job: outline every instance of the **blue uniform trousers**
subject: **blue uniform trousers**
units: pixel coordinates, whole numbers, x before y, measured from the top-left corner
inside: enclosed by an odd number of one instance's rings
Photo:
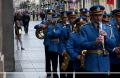
[[[120,72],[120,64],[111,64],[110,67],[111,67],[110,71],[113,72]],[[112,74],[111,72],[110,77],[111,78],[120,78],[120,74]]]
[[[52,68],[53,72],[53,77],[55,78],[59,78],[57,74],[57,70],[58,62],[58,53],[56,52],[52,52],[48,51],[48,46],[45,46],[45,52],[46,64],[46,68],[47,76],[51,76],[51,64],[52,62],[52,66],[53,70]]]

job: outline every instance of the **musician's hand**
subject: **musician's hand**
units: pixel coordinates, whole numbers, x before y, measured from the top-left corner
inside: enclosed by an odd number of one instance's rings
[[[84,57],[85,59],[84,55],[79,55],[78,54],[77,59],[80,63],[80,67],[84,67]]]
[[[117,54],[118,59],[119,57],[120,59],[120,47],[117,47],[112,50]]]
[[[120,55],[120,47],[116,47],[115,49],[114,47],[114,52],[115,52]]]
[[[68,55],[68,54],[65,50],[62,54],[62,56],[67,57]]]
[[[103,42],[104,38],[104,36],[100,35],[98,35],[100,36],[96,38],[96,44],[99,44]]]
[[[107,36],[107,33],[103,30],[101,30],[99,34],[99,35],[103,36]]]
[[[81,55],[78,55],[77,58],[79,60],[81,60]]]
[[[44,29],[45,29],[49,26],[43,24],[42,27]]]

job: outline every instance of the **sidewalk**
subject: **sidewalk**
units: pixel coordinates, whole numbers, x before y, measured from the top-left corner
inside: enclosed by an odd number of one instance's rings
[[[40,21],[31,21],[29,26],[29,30],[28,34],[24,34],[24,30],[22,33],[22,37],[23,45],[25,49],[26,50],[20,51],[22,50],[16,50],[16,40],[15,43],[15,54],[16,70],[16,74],[15,72],[11,73],[7,73],[7,78],[45,78],[45,56],[44,51],[43,40],[40,40],[35,37],[35,31],[34,27],[35,25],[40,23]]]

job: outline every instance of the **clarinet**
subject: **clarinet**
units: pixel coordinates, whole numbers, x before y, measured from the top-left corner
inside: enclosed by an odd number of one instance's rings
[[[102,45],[103,55],[107,55],[108,54],[105,48],[105,42],[104,44],[105,40],[105,37],[103,41],[102,40]],[[102,29],[103,31],[103,26],[102,22],[99,22],[99,34]]]

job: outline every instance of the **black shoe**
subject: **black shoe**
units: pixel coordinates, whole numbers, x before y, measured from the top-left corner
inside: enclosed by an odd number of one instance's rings
[[[53,74],[53,78],[59,78],[57,74]]]
[[[21,50],[25,50],[22,46],[21,49]]]
[[[46,78],[51,78],[51,76],[47,76]]]

